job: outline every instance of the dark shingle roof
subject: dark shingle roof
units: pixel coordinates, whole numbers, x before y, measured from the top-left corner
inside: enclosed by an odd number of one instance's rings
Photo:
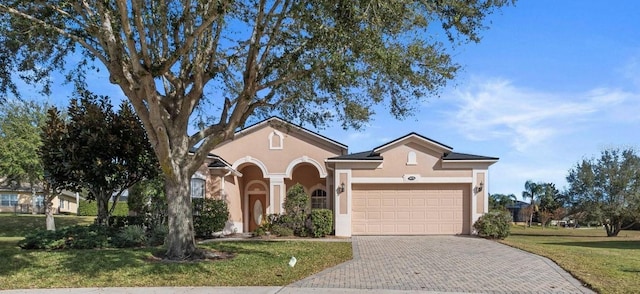
[[[209,156],[214,158],[214,160],[208,164],[208,167],[211,168],[222,168],[227,167],[231,168],[233,166],[221,157],[211,153],[209,153]]]
[[[403,139],[411,136],[415,136],[422,139],[423,140],[433,143],[442,147],[449,150],[453,149],[453,148],[449,146],[421,135],[415,132],[411,132],[411,133],[405,135],[397,138],[381,145],[374,148],[373,150],[377,150],[383,147],[387,146]]]
[[[447,160],[499,160],[499,158],[494,157],[490,157],[477,155],[461,153],[453,152],[452,152],[445,154],[442,158],[442,159]]]
[[[375,153],[372,151],[363,151],[365,152],[361,152],[355,153],[329,158],[329,160],[382,160],[383,158],[379,153]]]

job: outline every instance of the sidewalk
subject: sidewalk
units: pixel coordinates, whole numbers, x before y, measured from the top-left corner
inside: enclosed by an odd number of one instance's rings
[[[347,294],[366,293],[385,293],[389,294],[412,293],[427,293],[434,294],[443,292],[409,291],[402,290],[360,289],[321,288],[274,287],[121,287],[123,288],[114,287],[112,288],[69,288],[47,289],[30,289],[8,290],[0,291],[1,294],[33,294],[37,293],[50,294],[82,294],[86,293],[93,294],[169,294],[177,293],[182,294],[203,294],[207,293],[230,294],[291,294],[295,293],[308,294],[316,294],[321,293],[336,294],[343,293]],[[456,294],[451,292],[445,292],[448,294]]]

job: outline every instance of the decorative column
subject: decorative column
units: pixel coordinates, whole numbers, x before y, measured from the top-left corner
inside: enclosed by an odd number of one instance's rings
[[[270,181],[270,185],[269,190],[270,188],[269,198],[270,196],[269,202],[270,204],[267,211],[268,214],[275,214],[273,213],[279,214],[283,213],[283,209],[282,209],[285,196],[285,191],[284,176],[269,176]]]

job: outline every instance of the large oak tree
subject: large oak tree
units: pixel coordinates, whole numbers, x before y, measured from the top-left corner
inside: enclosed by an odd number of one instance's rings
[[[617,236],[620,230],[624,229],[623,225],[626,224],[630,227],[640,220],[640,157],[635,150],[630,148],[625,149],[613,148],[602,151],[599,158],[584,159],[576,164],[569,172],[567,179],[569,185],[568,194],[573,201],[573,214],[581,214],[584,218],[596,220],[604,225],[608,237]]]
[[[0,48],[0,90],[17,92],[11,77],[20,76],[27,82],[42,83],[44,92],[50,90],[49,73],[64,68],[68,53],[86,56],[68,77],[81,85],[87,69],[92,69],[95,60],[108,71],[110,82],[118,85],[131,102],[144,125],[164,173],[169,210],[168,259],[188,258],[197,252],[194,241],[189,192],[189,178],[203,162],[211,149],[221,142],[232,138],[235,131],[255,114],[275,113],[299,123],[321,124],[331,120],[340,121],[344,127],[357,127],[368,120],[372,113],[371,105],[385,103],[395,117],[405,117],[422,100],[434,94],[454,76],[459,67],[452,61],[447,49],[470,41],[478,42],[488,14],[516,0],[447,0],[399,1],[377,0],[362,1],[340,0],[296,1],[292,0],[250,0],[246,1],[206,0],[161,1],[153,0],[5,0],[0,5],[0,41],[7,46]],[[188,133],[189,124],[196,122],[197,132]],[[213,117],[201,115],[213,112]]]

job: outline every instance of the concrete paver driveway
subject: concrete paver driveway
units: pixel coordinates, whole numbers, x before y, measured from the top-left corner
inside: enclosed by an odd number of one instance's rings
[[[478,238],[449,236],[361,236],[353,238],[354,259],[288,286],[294,288],[332,288],[406,290],[447,292],[506,293],[594,293],[565,271],[548,259],[494,242]]]

